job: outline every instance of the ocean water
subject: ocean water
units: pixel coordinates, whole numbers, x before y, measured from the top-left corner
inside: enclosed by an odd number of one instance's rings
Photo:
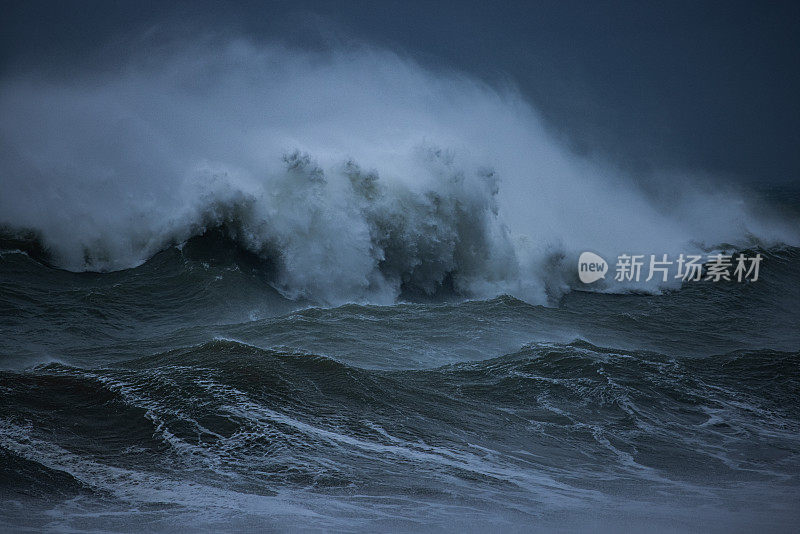
[[[284,298],[270,285],[268,275],[233,243],[207,236],[164,251],[137,268],[111,273],[77,273],[56,269],[17,249],[0,254],[0,356],[0,488],[2,529],[165,531],[236,529],[485,531],[655,530],[668,532],[791,531],[800,519],[800,353],[798,349],[800,249],[765,250],[762,279],[751,283],[698,283],[658,295],[570,292],[554,306],[532,305],[509,296],[473,300],[446,296],[426,302],[402,299],[394,305],[349,304],[325,308]]]
[[[800,255],[796,195],[759,195],[684,171],[632,176],[607,161],[575,155],[556,140],[516,88],[424,68],[392,52],[361,46],[322,53],[264,44],[197,40],[148,48],[114,68],[5,73],[0,87],[0,531],[133,532],[260,531],[795,532],[800,521]],[[577,260],[586,250],[612,261],[621,254],[762,254],[758,281],[618,282],[611,275],[588,286],[578,280]]]

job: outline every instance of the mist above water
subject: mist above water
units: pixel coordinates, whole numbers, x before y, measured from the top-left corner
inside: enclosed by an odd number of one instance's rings
[[[116,270],[139,265],[160,250],[221,225],[239,245],[276,263],[276,288],[291,298],[303,297],[329,304],[356,301],[391,303],[407,288],[431,294],[448,285],[463,295],[483,297],[506,293],[539,304],[566,291],[574,277],[574,261],[583,249],[611,257],[621,253],[676,254],[727,243],[737,246],[797,244],[797,232],[786,224],[759,216],[735,193],[714,191],[700,179],[663,173],[662,178],[677,185],[655,188],[669,195],[646,193],[613,165],[576,156],[551,136],[536,112],[511,85],[494,86],[453,72],[433,72],[389,51],[366,46],[315,53],[239,40],[197,39],[139,51],[112,70],[77,70],[68,77],[41,69],[15,73],[0,82],[0,224],[10,229],[34,229],[58,266],[73,270]]]

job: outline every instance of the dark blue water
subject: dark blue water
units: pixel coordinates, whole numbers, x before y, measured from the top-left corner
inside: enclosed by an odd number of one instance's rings
[[[61,271],[23,252],[5,251],[0,258],[0,520],[1,529],[137,531],[256,530],[549,531],[793,532],[800,519],[800,266],[800,249],[766,250],[760,280],[752,283],[696,283],[659,295],[568,293],[552,306],[534,306],[508,296],[470,301],[446,291],[425,299],[408,295],[392,306],[357,305],[323,308],[281,297],[270,282],[270,267],[230,246],[213,242],[164,251],[136,269],[101,274]]]

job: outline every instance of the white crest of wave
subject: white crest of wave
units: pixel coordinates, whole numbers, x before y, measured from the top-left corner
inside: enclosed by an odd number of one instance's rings
[[[665,206],[654,202],[611,166],[575,156],[550,135],[532,107],[513,88],[497,89],[458,74],[432,72],[390,52],[369,48],[317,53],[233,41],[222,44],[187,43],[134,59],[112,72],[76,72],[69,79],[36,71],[7,77],[0,84],[0,225],[37,230],[61,266],[75,270],[134,267],[168,245],[181,242],[211,226],[225,223],[243,246],[273,259],[278,265],[277,287],[290,297],[305,296],[330,305],[347,301],[393,302],[404,288],[432,293],[444,284],[476,297],[507,293],[539,304],[565,290],[574,274],[573,258],[584,249],[611,256],[624,252],[685,253],[697,243],[795,240],[793,232],[751,216],[739,201],[728,195],[684,191]]]

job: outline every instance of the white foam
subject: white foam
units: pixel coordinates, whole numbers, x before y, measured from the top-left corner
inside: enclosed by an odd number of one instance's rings
[[[512,88],[495,89],[464,76],[431,72],[391,52],[365,47],[322,54],[233,40],[226,43],[185,42],[142,54],[112,72],[71,72],[68,80],[39,71],[7,75],[0,83],[0,224],[37,229],[61,266],[74,270],[113,270],[137,265],[168,245],[181,243],[209,226],[232,223],[243,246],[278,261],[278,288],[291,298],[306,297],[325,304],[359,301],[390,303],[397,298],[403,281],[432,292],[452,271],[456,287],[468,295],[482,297],[507,293],[537,304],[567,288],[567,272],[574,275],[572,256],[586,249],[602,254],[690,252],[691,243],[747,242],[754,236],[764,241],[797,242],[796,231],[753,217],[739,200],[727,194],[703,192],[698,185],[672,195],[670,203],[656,203],[610,165],[577,157],[550,136],[533,108]]]

